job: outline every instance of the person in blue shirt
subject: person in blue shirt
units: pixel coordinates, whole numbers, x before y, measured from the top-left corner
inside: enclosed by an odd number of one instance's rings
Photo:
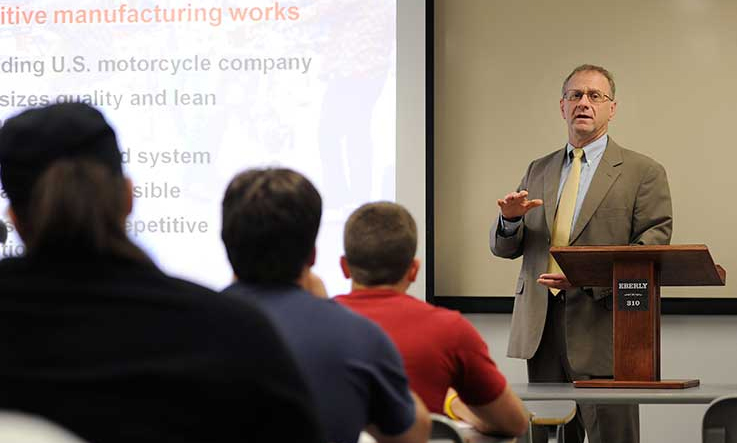
[[[392,342],[377,325],[330,300],[318,298],[304,288],[310,288],[317,280],[310,270],[316,258],[315,242],[320,224],[322,203],[319,193],[303,175],[288,169],[252,169],[237,175],[228,186],[222,204],[222,237],[237,281],[223,292],[239,299],[253,302],[264,310],[279,330],[293,353],[317,404],[317,411],[331,443],[355,443],[362,430],[366,430],[381,443],[425,443],[429,437],[430,425],[429,415],[421,400],[410,391],[401,358]]]

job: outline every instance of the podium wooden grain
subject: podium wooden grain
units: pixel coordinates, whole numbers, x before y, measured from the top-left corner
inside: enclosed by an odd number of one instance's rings
[[[715,264],[706,245],[637,245],[633,246],[572,246],[551,248],[551,253],[573,286],[590,287],[613,286],[613,341],[614,379],[575,381],[574,386],[581,387],[647,388],[682,389],[699,385],[699,379],[673,380],[661,380],[660,351],[660,286],[722,286],[726,284],[726,271],[720,266]],[[621,281],[625,287],[646,283],[647,295],[640,300],[630,302],[642,303],[648,309],[636,310],[632,307],[625,307],[627,300],[620,300],[618,287]]]

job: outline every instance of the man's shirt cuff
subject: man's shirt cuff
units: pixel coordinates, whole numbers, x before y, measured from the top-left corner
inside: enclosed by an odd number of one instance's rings
[[[522,223],[522,217],[515,221],[505,220],[503,216],[500,213],[499,217],[500,231],[502,237],[510,237],[516,234],[518,229]]]

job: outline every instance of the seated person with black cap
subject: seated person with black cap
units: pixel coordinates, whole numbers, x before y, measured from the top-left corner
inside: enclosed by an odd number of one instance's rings
[[[122,173],[121,156],[113,130],[98,111],[84,104],[60,104],[26,111],[8,120],[0,130],[0,178],[10,201],[9,215],[27,246],[27,256],[0,260],[0,407],[42,416],[94,443],[197,442],[325,442],[306,387],[291,355],[269,321],[258,309],[187,282],[165,276],[127,237],[123,226],[132,204],[131,184]],[[285,416],[289,417],[289,426],[281,426]]]

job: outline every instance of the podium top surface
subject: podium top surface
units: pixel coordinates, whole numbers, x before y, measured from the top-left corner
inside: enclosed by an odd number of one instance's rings
[[[707,247],[703,245],[633,245],[631,246],[580,246],[552,247],[550,251],[571,283],[576,286],[608,286],[612,285],[613,265],[615,261],[636,262],[654,262],[660,273],[660,286],[724,286],[726,281],[726,272],[720,265],[715,265]]]

